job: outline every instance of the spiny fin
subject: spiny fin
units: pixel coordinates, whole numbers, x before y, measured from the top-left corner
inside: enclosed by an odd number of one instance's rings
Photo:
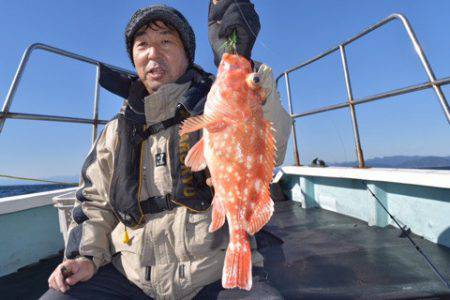
[[[225,221],[225,211],[222,203],[220,198],[219,198],[217,194],[214,197],[212,204],[213,209],[212,210],[212,219],[211,223],[209,227],[209,232],[213,232],[217,230],[222,227]]]
[[[208,126],[212,124],[217,121],[213,118],[205,115],[201,115],[197,116],[191,117],[183,121],[179,134],[180,136],[187,133],[199,130]]]
[[[275,139],[273,135],[273,128],[272,123],[268,122],[269,121],[264,121],[264,136],[265,146],[264,159],[265,169],[263,182],[270,182],[272,178],[275,165],[276,150]]]
[[[251,216],[247,224],[247,232],[252,235],[259,231],[264,225],[268,223],[273,213],[274,209],[274,203],[270,197],[270,193],[268,187],[265,187],[258,197],[258,201],[254,208]]]
[[[191,168],[192,171],[198,171],[202,170],[206,168],[206,162],[204,156],[204,138],[201,138],[189,151],[185,159],[185,165]]]

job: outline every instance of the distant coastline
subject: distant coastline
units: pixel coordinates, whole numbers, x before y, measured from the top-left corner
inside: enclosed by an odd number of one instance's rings
[[[378,157],[370,159],[366,159],[365,163],[367,167],[390,168],[424,169],[445,170],[450,170],[450,156],[404,156],[399,155],[395,156]],[[350,162],[332,162],[327,165],[333,166],[352,167],[358,165],[358,161],[354,161]]]

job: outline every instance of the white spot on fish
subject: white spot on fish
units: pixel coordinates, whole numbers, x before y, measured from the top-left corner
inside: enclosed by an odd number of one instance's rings
[[[261,186],[261,181],[260,179],[256,179],[254,185],[255,188],[258,192]]]
[[[235,245],[234,244],[230,242],[229,247],[231,251],[234,251],[235,247]]]
[[[238,252],[242,246],[238,241],[235,246],[237,248]]]
[[[246,165],[247,169],[251,169],[253,165],[254,157],[250,155],[249,156],[248,154],[247,159]]]
[[[238,161],[242,163],[243,161],[243,156],[242,149],[240,143],[238,143],[236,147],[236,153],[237,159],[240,160]]]

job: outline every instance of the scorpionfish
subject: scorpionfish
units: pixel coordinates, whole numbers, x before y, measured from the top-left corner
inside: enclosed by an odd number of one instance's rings
[[[222,287],[227,288],[238,288],[250,290],[252,285],[252,266],[250,242],[248,234],[253,235],[261,229],[271,218],[274,209],[269,187],[275,163],[275,145],[271,123],[264,118],[262,106],[266,92],[260,85],[260,78],[257,73],[253,73],[250,62],[242,56],[225,53],[219,66],[217,77],[208,94],[203,115],[187,118],[181,126],[180,135],[202,129],[202,138],[191,148],[186,157],[185,165],[198,172],[208,166],[211,176],[211,183],[215,192],[212,204],[212,221],[209,227],[209,232],[214,232],[223,226],[226,218],[229,226],[229,242],[226,253],[222,276]]]

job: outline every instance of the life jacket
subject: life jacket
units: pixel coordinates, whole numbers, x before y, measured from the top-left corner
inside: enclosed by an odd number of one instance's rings
[[[118,217],[125,225],[132,227],[137,226],[143,222],[143,216],[148,213],[156,213],[171,209],[180,205],[197,212],[205,211],[210,207],[213,196],[212,190],[206,183],[206,179],[209,175],[207,169],[197,172],[193,172],[184,164],[184,160],[189,150],[201,137],[201,131],[189,133],[181,137],[177,134],[171,137],[170,150],[168,154],[171,164],[172,190],[171,194],[145,199],[140,199],[140,187],[142,183],[141,172],[141,154],[143,141],[150,136],[172,126],[177,126],[183,120],[191,116],[202,114],[207,95],[213,82],[212,75],[196,68],[192,68],[178,80],[186,81],[191,80],[191,85],[178,101],[175,115],[171,118],[145,128],[144,104],[142,100],[145,95],[142,83],[138,82],[132,83],[139,85],[138,88],[133,88],[120,113],[116,116],[118,120],[118,143],[115,149],[115,158],[110,193],[110,202]]]

